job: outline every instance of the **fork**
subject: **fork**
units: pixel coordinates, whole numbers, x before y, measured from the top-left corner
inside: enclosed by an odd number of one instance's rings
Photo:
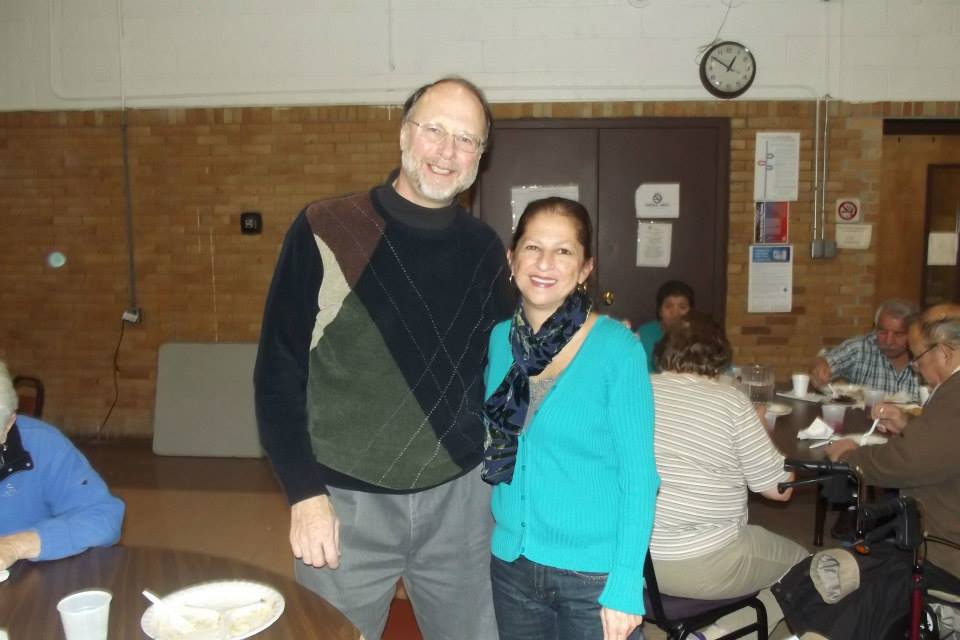
[[[195,625],[177,611],[174,606],[165,602],[158,596],[148,589],[143,589],[142,594],[164,614],[176,631],[182,634],[192,633],[195,629]]]
[[[873,434],[880,422],[880,417],[877,417],[873,422],[869,430],[860,437],[859,441],[859,445],[862,446],[866,444],[868,440],[869,436]],[[882,414],[882,408],[880,412]]]

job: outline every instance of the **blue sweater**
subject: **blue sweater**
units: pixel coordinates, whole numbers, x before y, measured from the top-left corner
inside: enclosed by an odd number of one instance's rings
[[[617,321],[600,316],[573,360],[559,377],[519,439],[517,463],[512,481],[494,486],[492,508],[496,523],[492,543],[492,554],[508,563],[521,555],[542,565],[568,570],[607,573],[607,582],[598,602],[606,608],[643,615],[643,565],[652,527],[658,485],[653,446],[653,401],[644,351],[634,335]],[[498,324],[491,334],[486,386],[489,395],[503,379],[512,363],[508,322]]]
[[[119,541],[125,506],[123,502],[110,494],[106,485],[87,460],[59,430],[39,420],[18,415],[14,429],[18,430],[23,449],[33,458],[30,466],[6,476],[0,483],[0,536],[31,530],[38,532],[41,542],[41,550],[37,560],[51,560],[74,555],[94,546],[108,546]]]

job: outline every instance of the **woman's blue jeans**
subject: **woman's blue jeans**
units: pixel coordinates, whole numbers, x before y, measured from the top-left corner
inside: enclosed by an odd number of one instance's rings
[[[559,569],[538,564],[521,556],[516,560],[508,563],[492,556],[491,567],[494,607],[501,640],[604,640],[598,599],[606,583],[607,573],[590,573]],[[638,629],[629,636],[629,640],[643,640],[642,630]]]

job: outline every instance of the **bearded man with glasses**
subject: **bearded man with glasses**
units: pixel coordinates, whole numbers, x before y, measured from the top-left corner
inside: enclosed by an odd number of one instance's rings
[[[484,432],[478,413],[483,401],[483,367],[490,329],[513,311],[504,247],[495,232],[456,203],[457,196],[473,184],[491,128],[490,110],[480,90],[463,78],[445,78],[416,90],[405,103],[399,133],[402,166],[387,182],[364,193],[311,203],[298,215],[286,236],[266,304],[255,372],[255,402],[261,441],[291,505],[290,539],[297,580],[339,608],[369,640],[380,639],[398,579],[402,577],[425,639],[496,638],[489,574],[490,488],[479,478]]]

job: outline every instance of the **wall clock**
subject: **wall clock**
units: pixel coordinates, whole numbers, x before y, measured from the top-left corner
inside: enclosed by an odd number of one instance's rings
[[[702,57],[700,64],[700,78],[703,85],[710,93],[719,98],[728,99],[738,97],[747,91],[755,79],[757,67],[753,54],[747,47],[740,43],[732,41],[723,41],[711,46]]]

